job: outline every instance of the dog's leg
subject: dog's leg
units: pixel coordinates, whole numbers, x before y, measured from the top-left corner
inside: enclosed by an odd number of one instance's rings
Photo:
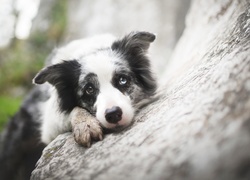
[[[72,131],[74,136],[75,141],[79,144],[88,147],[90,147],[91,143],[91,139],[98,140],[102,140],[103,138],[103,134],[102,129],[100,125],[98,120],[88,112],[86,110],[79,107],[75,107],[71,113],[70,118],[71,123],[72,127]]]

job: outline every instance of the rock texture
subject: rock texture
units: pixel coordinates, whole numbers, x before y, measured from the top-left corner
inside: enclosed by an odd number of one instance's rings
[[[159,91],[161,98],[143,109],[136,117],[133,125],[120,133],[105,135],[104,140],[94,144],[89,148],[84,148],[76,144],[71,133],[61,135],[45,148],[36,168],[32,173],[31,179],[137,179],[166,179],[175,180],[180,179],[201,180],[218,179],[222,180],[241,179],[250,179],[250,65],[250,4],[248,0],[231,0],[219,1],[193,0],[189,14],[186,20],[187,26],[171,60],[169,67],[161,81],[161,87]]]

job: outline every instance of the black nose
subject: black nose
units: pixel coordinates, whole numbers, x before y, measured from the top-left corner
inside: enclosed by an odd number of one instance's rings
[[[112,108],[108,109],[106,109],[105,113],[105,117],[108,122],[110,123],[114,123],[114,124],[121,120],[122,118],[122,112],[121,108],[117,106],[113,106]]]

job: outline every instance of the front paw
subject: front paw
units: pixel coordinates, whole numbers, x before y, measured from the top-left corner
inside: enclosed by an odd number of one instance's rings
[[[94,140],[101,140],[103,139],[103,135],[102,130],[99,124],[99,123],[94,122],[90,122],[94,120],[92,119],[89,123],[85,122],[81,122],[77,124],[73,127],[73,132],[74,138],[77,143],[86,147],[90,147],[92,138]]]
[[[77,143],[86,147],[90,147],[92,139],[95,140],[102,140],[103,138],[103,134],[102,129],[99,123],[94,116],[90,115],[86,110],[78,107],[75,107],[71,114],[71,121],[74,138]]]

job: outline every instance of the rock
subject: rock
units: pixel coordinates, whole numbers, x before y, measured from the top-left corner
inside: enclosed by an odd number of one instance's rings
[[[164,76],[161,81],[160,93],[162,98],[148,106],[138,113],[132,126],[119,133],[105,135],[103,141],[96,142],[89,148],[85,148],[76,144],[71,133],[67,133],[59,136],[45,148],[36,168],[32,173],[31,179],[145,179],[169,179],[174,180],[178,179],[197,180],[203,179],[207,180],[218,179],[222,180],[241,179],[250,179],[250,79],[250,4],[248,0],[235,1],[231,0],[219,1],[193,0],[186,20],[187,26],[176,49]]]

